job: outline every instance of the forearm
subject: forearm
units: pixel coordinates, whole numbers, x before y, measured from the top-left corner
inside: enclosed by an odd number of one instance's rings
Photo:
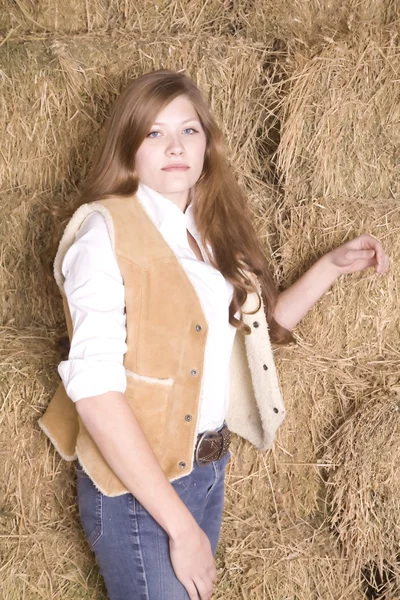
[[[275,320],[287,329],[292,330],[336,280],[339,274],[338,270],[331,264],[326,254],[315,263],[293,284],[288,288],[279,294],[274,314]]]
[[[77,401],[76,406],[79,414],[102,454],[113,471],[130,491],[168,534],[171,539],[176,539],[183,535],[195,526],[195,522],[190,512],[178,496],[163,472],[138,422],[126,401],[124,394],[117,392],[108,392],[101,395],[81,399]]]

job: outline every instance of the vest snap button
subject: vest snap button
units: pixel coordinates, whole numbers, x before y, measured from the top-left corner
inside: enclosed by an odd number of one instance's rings
[[[192,415],[188,414],[186,415],[185,416],[185,421],[190,422],[192,421]]]
[[[200,332],[202,330],[202,326],[199,324],[198,323],[195,327],[196,331]]]
[[[279,412],[278,409],[278,408],[274,407],[273,410],[276,414],[277,413]]]
[[[196,376],[198,372],[196,369],[192,369],[190,372],[191,377],[192,376]]]
[[[268,366],[265,364],[263,364],[263,368],[265,371],[268,370]]]
[[[184,461],[180,461],[179,464],[179,468],[182,469],[186,467],[186,462]]]
[[[260,327],[259,326],[259,322],[258,321],[254,321],[256,322],[253,322],[253,326],[256,328]]]

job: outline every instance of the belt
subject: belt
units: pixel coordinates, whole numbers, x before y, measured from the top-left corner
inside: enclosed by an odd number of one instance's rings
[[[221,459],[228,451],[231,437],[231,433],[225,424],[219,431],[206,431],[198,435],[195,451],[195,461],[198,466],[204,466],[209,463]]]

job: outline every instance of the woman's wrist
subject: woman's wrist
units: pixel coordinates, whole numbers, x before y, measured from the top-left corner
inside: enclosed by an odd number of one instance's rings
[[[317,262],[321,268],[321,272],[325,274],[329,285],[333,284],[337,278],[343,274],[340,267],[334,263],[333,259],[332,250],[321,257]]]
[[[177,511],[174,515],[174,519],[165,526],[165,530],[168,536],[172,541],[177,542],[191,535],[198,527],[197,523],[192,515],[185,505],[183,505],[185,510],[183,515],[181,511]]]
[[[193,517],[187,520],[185,519],[180,521],[170,527],[166,529],[166,533],[171,540],[175,542],[178,542],[186,538],[192,534],[198,528],[198,524],[196,522]]]

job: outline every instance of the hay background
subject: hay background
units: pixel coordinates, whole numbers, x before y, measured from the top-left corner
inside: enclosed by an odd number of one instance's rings
[[[1,165],[0,235],[1,303],[0,356],[0,599],[104,599],[104,587],[78,524],[73,469],[59,458],[36,425],[58,383],[56,339],[65,332],[63,313],[55,282],[47,278],[44,267],[53,259],[44,250],[57,220],[44,209],[70,206],[85,174],[102,124],[116,95],[129,78],[158,67],[185,68],[203,89],[223,129],[232,163],[251,200],[257,229],[282,287],[289,285],[324,252],[366,230],[383,241],[393,261],[388,275],[378,279],[372,271],[340,278],[297,328],[298,346],[277,349],[276,358],[288,414],[273,451],[264,456],[237,438],[228,472],[226,509],[217,561],[220,575],[215,599],[361,600],[361,570],[370,560],[394,569],[385,591],[370,598],[400,599],[399,540],[400,379],[398,266],[400,218],[399,207],[399,26],[400,7],[395,0],[334,0],[172,1],[135,3],[119,0],[0,2]]]

